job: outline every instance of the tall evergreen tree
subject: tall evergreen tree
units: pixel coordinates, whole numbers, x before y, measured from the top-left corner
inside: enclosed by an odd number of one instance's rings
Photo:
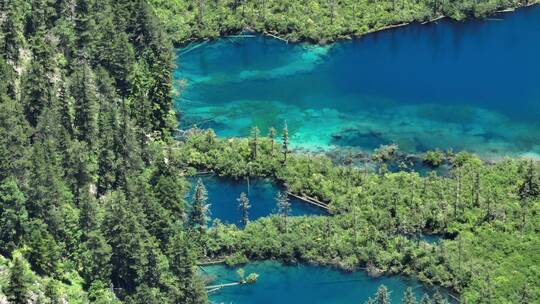
[[[256,160],[257,158],[258,149],[259,145],[259,140],[260,132],[258,128],[259,127],[254,127],[251,129],[250,136],[250,142],[251,154],[251,158],[252,160]]]
[[[179,284],[180,291],[175,302],[180,303],[190,303],[194,304],[205,303],[206,293],[204,290],[203,282],[198,278],[196,266],[198,253],[196,246],[196,241],[183,231],[179,229],[177,229],[170,243],[167,252],[169,259],[172,273],[179,278],[185,278]]]
[[[376,300],[376,304],[390,304],[390,297],[388,289],[383,285],[381,285],[378,289],[375,295]]]
[[[99,229],[94,229],[86,234],[85,240],[82,244],[81,265],[81,275],[85,281],[87,287],[89,287],[97,281],[109,284],[112,269],[111,268],[111,259],[112,249]]]
[[[268,138],[270,139],[271,145],[271,154],[273,157],[274,153],[274,150],[276,134],[277,134],[276,129],[273,127],[271,127],[268,132]]]
[[[75,102],[74,106],[75,110],[74,124],[75,128],[75,134],[77,139],[85,142],[89,145],[90,151],[94,151],[94,146],[97,140],[98,124],[98,102],[96,94],[96,84],[90,67],[85,64],[82,64],[74,70],[70,90]]]
[[[28,251],[25,255],[31,265],[33,270],[42,275],[46,275],[54,277],[58,275],[59,265],[61,258],[61,249],[51,233],[47,230],[48,226],[41,220],[34,220],[31,224],[28,240],[26,242],[28,245]]]
[[[192,201],[190,216],[189,218],[191,227],[199,229],[199,231],[204,232],[207,227],[209,208],[210,205],[207,202],[208,196],[207,191],[201,179],[198,179]]]
[[[20,246],[27,232],[29,221],[28,214],[25,207],[25,199],[24,195],[20,190],[15,180],[11,178],[3,181],[0,185],[0,253],[6,255],[10,255],[14,250]]]
[[[29,139],[30,129],[24,116],[22,108],[19,103],[7,96],[7,92],[3,94],[0,90],[0,181],[11,175],[19,178],[22,177],[28,165],[26,156],[29,148]]]
[[[25,114],[28,121],[32,127],[36,127],[40,116],[44,108],[50,107],[56,98],[54,84],[52,83],[53,69],[51,65],[52,59],[52,51],[50,46],[43,40],[43,36],[35,39],[34,49],[35,47],[34,57],[31,62],[30,67],[24,75],[22,82],[22,95]]]
[[[97,37],[99,37],[97,30],[96,21],[97,13],[95,9],[95,0],[75,0],[75,25],[77,41],[77,45],[79,52],[79,58],[86,60],[91,58],[96,54],[95,46]]]
[[[527,165],[523,182],[519,185],[518,194],[520,199],[521,207],[521,228],[522,232],[525,229],[527,217],[529,201],[539,196],[540,194],[540,183],[532,160],[530,160]]]
[[[417,304],[417,301],[415,296],[412,290],[412,288],[408,287],[405,292],[403,297],[402,302],[404,304]]]
[[[106,210],[104,222],[104,230],[107,241],[112,249],[111,260],[111,279],[114,287],[123,289],[127,292],[131,292],[135,291],[137,285],[138,273],[142,263],[141,259],[144,255],[144,242],[149,236],[142,224],[141,214],[136,214],[139,210],[128,204],[123,193],[118,191],[109,194],[106,200]]]
[[[144,219],[142,223],[146,230],[153,236],[159,240],[163,247],[167,244],[173,229],[173,219],[170,211],[163,207],[158,200],[157,200],[151,185],[148,181],[148,177],[144,175],[140,175],[140,176],[129,179],[128,194],[128,200],[132,201],[135,205],[140,207],[144,215]]]
[[[282,224],[284,227],[284,229],[287,233],[288,223],[288,218],[290,214],[291,208],[291,207],[289,199],[287,192],[279,191],[276,197],[277,207],[278,213],[282,219]]]
[[[158,167],[159,173],[154,176],[155,185],[154,190],[156,198],[163,208],[167,209],[175,220],[183,221],[185,218],[185,202],[184,198],[187,187],[188,187],[184,180],[175,170],[171,165],[167,165],[163,160]]]
[[[431,300],[433,304],[448,304],[448,302],[442,295],[439,291],[436,291]]]
[[[422,297],[421,302],[420,300],[420,304],[432,304],[432,302],[429,296],[430,295],[424,294]]]
[[[23,257],[19,254],[15,254],[13,258],[12,264],[9,270],[9,280],[8,285],[5,291],[7,298],[10,303],[27,303],[31,297],[30,288],[33,281],[31,277],[30,271],[29,267]]]
[[[239,204],[239,206],[238,207],[242,214],[241,217],[241,222],[243,226],[246,226],[249,222],[249,213],[248,211],[251,207],[250,203],[248,198],[244,192],[242,192],[237,200]]]
[[[282,151],[284,158],[284,163],[288,162],[287,161],[287,156],[289,152],[289,136],[287,123],[285,123],[284,126],[282,136]]]
[[[5,20],[2,24],[1,32],[3,33],[4,39],[3,38],[2,52],[5,56],[6,60],[13,62],[17,62],[19,60],[20,52],[24,42],[24,12],[28,9],[26,1],[20,0],[6,0],[3,6],[5,10]]]

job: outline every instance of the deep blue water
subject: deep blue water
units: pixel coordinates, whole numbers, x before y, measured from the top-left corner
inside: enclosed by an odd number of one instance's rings
[[[256,125],[263,131],[272,126],[280,128],[286,120],[289,126],[293,145],[316,149],[338,146],[352,146],[370,151],[379,145],[395,142],[405,151],[420,152],[435,148],[473,151],[487,157],[499,157],[505,155],[524,155],[536,157],[540,155],[540,39],[540,7],[536,6],[497,16],[495,20],[457,22],[448,20],[426,25],[412,25],[326,46],[316,46],[304,44],[288,44],[269,38],[222,39],[196,46],[192,45],[178,50],[178,68],[174,74],[183,89],[176,103],[184,115],[180,123],[184,128],[196,123],[203,127],[212,127],[222,136],[247,135],[250,127]]]
[[[304,265],[286,266],[274,261],[265,261],[263,262],[252,262],[243,267],[247,275],[253,272],[259,274],[258,280],[253,285],[247,285],[227,287],[217,292],[209,294],[211,303],[258,304],[296,304],[301,303],[324,304],[340,304],[363,303],[375,294],[379,286],[383,284],[390,290],[392,303],[401,303],[402,296],[407,287],[412,287],[419,301],[421,296],[425,293],[432,294],[436,290],[432,288],[427,288],[414,279],[398,276],[385,276],[377,278],[371,278],[363,271],[348,273],[327,267],[323,267]],[[236,268],[232,269],[222,265],[203,267],[204,273],[217,278],[212,284],[238,282]]]
[[[272,181],[265,179],[250,179],[249,190],[247,180],[237,180],[212,176],[205,176],[200,177],[208,192],[208,202],[210,206],[211,219],[218,219],[222,222],[241,226],[241,213],[239,209],[237,200],[242,192],[247,193],[251,207],[248,212],[250,220],[255,220],[261,217],[267,216],[276,212],[276,195],[281,188]],[[292,216],[305,215],[325,215],[327,214],[323,209],[313,206],[294,198],[290,198]],[[194,184],[199,177],[191,178],[193,186],[188,199],[190,201],[194,191]]]

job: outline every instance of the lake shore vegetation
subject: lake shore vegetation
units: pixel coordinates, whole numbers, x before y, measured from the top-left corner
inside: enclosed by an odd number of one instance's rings
[[[469,18],[484,18],[500,11],[513,9],[538,3],[538,0],[511,0],[507,1],[493,0],[460,0],[456,1],[434,0],[373,1],[369,0],[323,0],[292,1],[278,0],[246,1],[232,0],[209,1],[205,0],[151,0],[150,2],[156,14],[167,31],[176,43],[184,43],[194,39],[217,38],[226,35],[236,35],[243,32],[253,32],[264,33],[286,41],[307,41],[319,43],[326,43],[340,39],[348,39],[381,30],[415,22],[421,23],[433,21],[446,17],[458,20]]]

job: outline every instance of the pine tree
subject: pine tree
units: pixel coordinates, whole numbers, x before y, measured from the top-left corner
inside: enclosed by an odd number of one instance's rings
[[[121,131],[121,123],[118,105],[113,99],[109,103],[102,102],[100,106],[100,111],[98,125],[99,135],[97,158],[97,173],[98,177],[97,184],[97,191],[98,195],[103,195],[109,190],[115,190],[119,185],[119,172],[122,167],[120,150],[122,142],[120,137]],[[104,78],[101,75],[100,79]]]
[[[19,247],[22,242],[28,228],[29,221],[28,214],[25,207],[25,199],[24,195],[20,190],[15,180],[11,178],[4,181],[0,184],[0,253],[6,255],[10,255],[12,251]]]
[[[74,134],[74,111],[75,113],[74,104],[75,102],[69,91],[69,86],[67,81],[67,77],[63,76],[61,82],[58,93],[58,108],[57,110],[59,114],[62,126],[71,138]]]
[[[242,214],[241,217],[241,222],[244,227],[249,223],[249,213],[248,211],[251,207],[250,203],[248,198],[244,192],[242,192],[240,196],[237,200],[239,204],[239,208]]]
[[[19,61],[20,51],[24,42],[23,30],[24,26],[24,16],[23,12],[28,9],[26,0],[11,0],[5,2],[5,9],[6,19],[2,24],[1,32],[4,34],[2,49],[1,53],[5,54],[7,60],[14,62]]]
[[[45,285],[45,289],[44,294],[47,299],[43,301],[43,303],[52,304],[63,304],[65,296],[62,293],[62,291],[59,282],[55,280],[49,280]],[[38,303],[42,303],[40,302],[38,300]]]
[[[268,132],[268,138],[270,139],[271,145],[271,154],[273,157],[274,153],[275,139],[277,132],[276,134],[276,129],[273,127],[271,127]]]
[[[145,304],[160,304],[169,302],[168,298],[159,288],[151,287],[146,284],[142,284],[142,285],[138,287],[133,295],[130,295],[126,301],[126,303],[140,304],[144,303]]]
[[[276,198],[278,210],[278,214],[279,214],[284,217],[288,217],[290,215],[290,211],[291,205],[289,201],[289,198],[286,192],[279,191],[276,197]]]
[[[431,301],[432,301],[433,304],[448,304],[448,302],[441,294],[438,290],[437,290],[433,296]]]
[[[0,91],[0,181],[11,175],[17,177],[22,177],[28,166],[25,157],[29,148],[29,133],[30,129],[24,116],[21,105],[7,96],[7,91],[4,95]],[[0,68],[0,73],[3,71]]]
[[[26,241],[28,246],[29,251],[25,255],[32,266],[32,269],[41,275],[56,276],[58,270],[62,252],[60,247],[52,235],[48,230],[48,225],[41,220],[34,220],[31,224],[28,240]]]
[[[525,283],[522,288],[521,287],[517,294],[517,303],[520,304],[530,304],[531,302],[531,289],[528,283]]]
[[[86,240],[82,243],[81,266],[81,275],[85,282],[87,287],[90,287],[94,282],[99,281],[105,283],[109,283],[111,272],[111,263],[110,265],[112,250],[111,246],[108,244],[100,230],[94,229],[86,234]]]
[[[138,256],[138,260],[140,264],[137,268],[137,274],[136,281],[137,285],[160,289],[161,286],[166,286],[168,282],[164,281],[164,276],[169,273],[168,263],[165,263],[165,257],[159,248],[159,245],[157,241],[154,237],[150,236],[143,242],[143,247]]]
[[[128,200],[134,202],[136,206],[140,206],[145,218],[142,223],[146,230],[160,242],[164,246],[167,244],[172,232],[174,219],[169,211],[161,205],[159,201],[157,200],[151,185],[148,180],[148,176],[142,175],[135,177],[130,177],[127,190]]]
[[[171,213],[173,218],[182,221],[185,219],[185,203],[184,199],[187,186],[182,177],[178,175],[174,168],[172,168],[161,161],[160,166],[158,166],[159,172],[153,179],[156,180],[154,190],[156,198],[161,205]]]
[[[98,10],[99,18],[98,17],[97,31],[100,35],[96,47],[96,52],[97,60],[111,75],[121,96],[127,96],[127,82],[129,73],[135,60],[134,47],[130,44],[128,35],[123,31],[119,30],[118,26],[115,21],[115,17],[111,5],[105,5],[103,8]],[[101,5],[100,1],[95,5]]]
[[[139,59],[133,66],[130,74],[128,78],[128,85],[129,89],[127,103],[130,115],[136,124],[144,134],[150,134],[152,131],[154,122],[152,121],[153,117],[153,107],[149,95],[150,88],[153,80],[150,77],[150,73],[148,65],[143,59]]]
[[[43,42],[38,46],[34,46],[38,51],[32,61],[30,67],[23,77],[22,84],[23,88],[22,93],[23,102],[26,118],[32,127],[36,127],[41,114],[44,109],[51,106],[55,98],[53,85],[50,78],[52,69],[53,68],[49,66],[52,61],[49,52],[45,51],[51,48],[47,46]]]
[[[13,258],[12,265],[10,268],[10,272],[8,285],[5,291],[7,298],[10,303],[27,303],[30,299],[30,289],[32,282],[32,280],[29,267],[23,257],[19,254],[15,254]]]
[[[75,0],[75,27],[77,35],[77,43],[80,55],[78,56],[83,59],[92,58],[96,52],[95,47],[95,41],[96,37],[99,37],[97,30],[96,21],[95,0]]]
[[[259,127],[254,127],[251,130],[250,135],[250,139],[251,159],[256,161],[257,157],[259,142],[259,138],[260,132],[258,128]]]
[[[521,228],[522,232],[525,229],[528,204],[530,200],[535,198],[540,195],[540,184],[532,159],[528,163],[525,174],[524,179],[518,190],[518,194],[520,199],[521,205]]]
[[[69,158],[67,161],[67,168],[64,168],[66,172],[66,178],[70,183],[71,192],[74,194],[74,203],[79,204],[83,189],[94,183],[95,174],[97,167],[95,155],[91,150],[91,148],[88,143],[83,141],[73,140],[69,145],[67,152],[63,153],[64,155],[69,154]]]
[[[203,284],[197,274],[196,264],[197,262],[197,257],[196,240],[192,239],[190,236],[180,229],[178,229],[172,238],[168,248],[167,253],[171,267],[171,271],[177,278],[181,278],[179,285],[180,292],[176,299],[175,303],[186,303],[195,304],[204,303],[205,295],[206,292]]]
[[[289,152],[289,140],[288,127],[286,122],[284,125],[282,136],[282,152],[284,157],[284,161],[282,162],[286,163],[287,161],[287,156]]]
[[[105,217],[103,225],[104,229],[104,233],[108,243],[112,249],[111,260],[111,281],[116,288],[121,288],[129,292],[133,292],[136,288],[139,275],[145,254],[145,248],[144,243],[150,236],[143,227],[143,215],[140,207],[131,205],[126,199],[124,193],[117,191],[109,194],[106,199],[106,206]]]
[[[79,221],[79,225],[81,229],[82,233],[82,241],[86,240],[89,233],[96,230],[100,229],[100,207],[97,201],[90,188],[91,187],[86,187],[82,192],[81,198],[79,204],[80,214]]]
[[[199,229],[203,233],[207,227],[209,207],[210,206],[207,202],[208,196],[207,191],[201,179],[199,179],[195,188],[190,215],[190,223],[191,227]]]
[[[287,233],[287,224],[291,209],[291,203],[290,205],[288,194],[285,192],[279,191],[276,197],[276,198],[278,213],[283,220],[282,223],[285,229],[284,229]]]
[[[97,140],[98,124],[98,112],[99,108],[96,93],[96,85],[93,76],[93,74],[89,66],[82,64],[73,73],[70,90],[75,102],[75,115],[74,119],[75,133],[77,139],[85,142],[89,145],[90,151],[94,151],[94,146]]]
[[[417,304],[417,301],[415,296],[412,290],[412,288],[408,287],[405,292],[402,301],[403,304]]]
[[[420,304],[432,304],[432,302],[429,296],[430,295],[424,294],[420,302]]]
[[[27,35],[31,36],[39,32],[43,33],[47,28],[51,26],[56,14],[56,11],[53,5],[56,0],[36,0],[31,2],[31,8],[29,16],[27,19],[26,29],[27,31]]]
[[[390,304],[390,297],[388,289],[383,285],[381,285],[378,289],[375,295],[376,300],[376,304]]]

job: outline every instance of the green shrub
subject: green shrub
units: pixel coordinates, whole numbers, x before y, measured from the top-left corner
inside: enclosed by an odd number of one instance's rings
[[[437,167],[441,165],[442,165],[445,160],[445,156],[444,153],[438,150],[431,150],[433,151],[428,151],[424,154],[423,161],[426,164],[432,167]]]

